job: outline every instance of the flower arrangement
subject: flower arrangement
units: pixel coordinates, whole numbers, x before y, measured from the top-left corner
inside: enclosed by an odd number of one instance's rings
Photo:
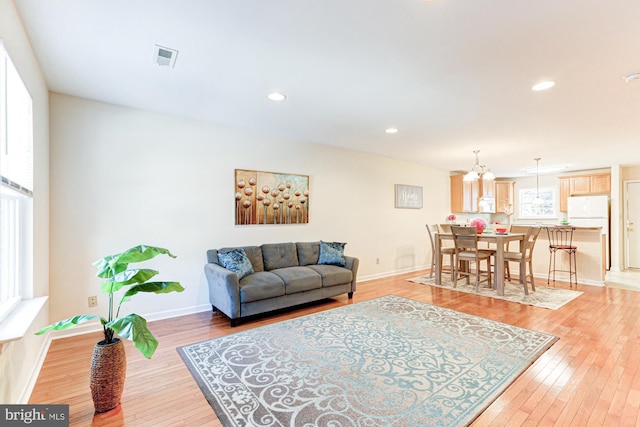
[[[447,221],[450,223],[455,223],[457,218],[455,214],[450,214],[449,216],[448,214]]]
[[[470,221],[470,225],[476,228],[478,234],[481,234],[484,230],[486,228],[487,224],[485,220],[481,218],[475,218]]]

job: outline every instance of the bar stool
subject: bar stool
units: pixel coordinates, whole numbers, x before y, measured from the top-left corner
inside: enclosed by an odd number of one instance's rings
[[[550,284],[551,275],[553,272],[553,281],[555,286],[555,271],[569,273],[570,288],[575,283],[577,289],[577,265],[576,260],[577,246],[572,244],[572,238],[575,227],[567,226],[556,226],[554,227],[546,227],[549,243],[550,257],[548,279],[547,284]],[[559,269],[556,268],[556,253],[563,252],[568,254],[569,266],[569,270]]]

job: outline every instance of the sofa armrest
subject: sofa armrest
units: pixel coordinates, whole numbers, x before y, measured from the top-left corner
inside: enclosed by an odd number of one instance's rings
[[[352,275],[351,292],[355,291],[356,289],[356,278],[359,265],[359,259],[354,257],[348,256],[344,256],[346,263],[345,267],[350,270],[352,271]]]
[[[237,274],[215,263],[207,263],[204,268],[209,290],[209,300],[212,306],[213,306],[225,314],[232,319],[240,318],[240,295],[239,282]]]

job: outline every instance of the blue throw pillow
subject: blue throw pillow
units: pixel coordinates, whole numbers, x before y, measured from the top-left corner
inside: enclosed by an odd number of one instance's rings
[[[248,275],[254,273],[252,265],[243,248],[239,248],[226,252],[218,252],[218,259],[223,267],[237,274],[239,280]]]
[[[318,264],[325,264],[342,266],[342,267],[346,266],[346,261],[344,257],[344,247],[347,243],[333,242],[326,242],[320,241],[320,250]]]

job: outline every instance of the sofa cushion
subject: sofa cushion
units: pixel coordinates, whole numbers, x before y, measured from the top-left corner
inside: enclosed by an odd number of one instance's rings
[[[312,265],[307,267],[319,273],[322,277],[323,287],[326,287],[350,283],[353,279],[352,271],[346,268],[341,267],[333,265]]]
[[[301,292],[313,289],[317,289],[322,287],[322,277],[318,272],[306,267],[287,267],[273,270],[270,272],[280,277],[285,283],[285,290],[286,294],[290,294],[298,292]]]
[[[296,247],[295,243],[277,243],[273,244],[265,244],[261,245],[264,263],[264,268],[267,272],[275,269],[298,266],[298,260]]]
[[[240,280],[240,299],[241,303],[245,303],[272,298],[279,297],[285,294],[285,283],[280,277],[270,272],[266,272],[262,271],[249,275]]]
[[[241,247],[227,252],[219,252],[218,257],[221,265],[225,268],[237,274],[239,279],[255,272],[245,252]]]
[[[248,258],[251,262],[253,268],[255,272],[264,271],[264,267],[261,247],[257,246],[246,246],[242,247],[228,247],[222,248],[217,251],[207,251],[210,262],[214,262],[220,264],[218,254],[221,253],[230,251],[234,249],[242,248],[245,252]],[[211,255],[210,252],[214,252]]]
[[[299,263],[300,266],[313,265],[318,264],[319,255],[320,247],[320,242],[297,242],[296,245]]]
[[[347,243],[333,242],[326,242],[320,241],[320,246],[318,264],[336,265],[344,267],[346,263],[344,256],[344,247]]]

